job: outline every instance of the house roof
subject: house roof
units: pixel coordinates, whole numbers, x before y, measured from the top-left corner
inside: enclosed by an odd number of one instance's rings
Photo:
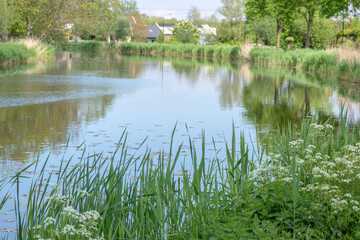
[[[172,35],[173,33],[173,28],[175,25],[176,24],[171,24],[155,23],[155,25],[148,25],[147,28],[148,30],[146,36],[148,38],[157,38],[159,34],[163,32],[166,35]],[[199,30],[201,34],[212,34],[216,35],[216,28],[212,28],[207,25],[197,25],[197,27]]]
[[[161,32],[159,28],[155,25],[149,25],[147,26],[148,30],[146,37],[149,38],[157,38],[158,36]]]

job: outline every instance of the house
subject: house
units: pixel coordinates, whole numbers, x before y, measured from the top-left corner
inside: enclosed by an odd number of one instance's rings
[[[147,26],[147,31],[148,31],[146,35],[146,37],[149,43],[150,42],[154,42],[161,32],[161,30],[155,25],[151,25]]]
[[[165,35],[165,39],[170,39],[173,34],[173,28],[176,24],[171,24],[155,23],[155,25],[149,25],[147,30],[148,30],[146,37],[148,40],[148,42],[154,42],[161,32]],[[201,44],[205,44],[204,40],[206,35],[211,34],[216,36],[216,28],[212,28],[208,25],[197,25],[197,27],[200,32],[200,36],[199,43]]]

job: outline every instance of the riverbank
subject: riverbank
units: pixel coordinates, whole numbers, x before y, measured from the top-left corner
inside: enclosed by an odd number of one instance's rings
[[[223,146],[214,146],[218,151],[221,147],[226,153],[225,159],[214,158],[206,161],[205,144],[202,140],[200,151],[196,149],[195,143],[189,140],[188,161],[192,161],[192,169],[175,169],[182,158],[180,153],[184,150],[183,146],[174,146],[170,143],[169,156],[162,151],[156,160],[148,149],[142,156],[128,155],[126,144],[126,132],[122,136],[115,154],[108,157],[98,154],[91,155],[83,154],[81,159],[65,159],[57,170],[50,172],[44,171],[45,166],[37,163],[33,171],[37,173],[29,190],[26,215],[21,211],[19,191],[15,199],[16,214],[19,225],[18,239],[64,239],[72,236],[78,239],[131,239],[135,238],[164,239],[237,239],[241,238],[262,239],[353,239],[359,237],[360,217],[360,190],[358,181],[360,174],[360,160],[358,155],[360,151],[358,127],[350,128],[344,116],[338,125],[329,121],[323,124],[315,123],[315,116],[312,120],[304,122],[298,132],[290,128],[271,134],[260,140],[255,154],[251,154],[242,134],[238,143],[234,128],[231,142]],[[2,184],[14,184],[19,189],[22,172],[32,170],[31,167],[22,171],[12,179],[8,179]]]
[[[81,42],[70,42],[69,45],[70,50],[86,49],[105,50],[112,50],[130,54],[151,55],[163,55],[205,58],[216,58],[238,60],[246,60],[260,64],[270,65],[268,66],[295,67],[307,71],[334,74],[340,79],[360,80],[360,59],[356,57],[341,56],[343,49],[335,49],[330,51],[320,50],[305,49],[287,50],[261,47],[218,45],[213,46],[188,44],[170,44],[148,43],[138,43],[132,42],[128,43],[110,44],[104,42],[86,41]]]
[[[184,57],[215,58],[240,59],[244,59],[244,57],[241,53],[239,46],[221,45],[206,45],[184,44],[171,44],[149,43],[134,43],[136,42],[114,44],[110,44],[103,42],[94,42],[85,41],[81,42],[69,42],[69,50],[86,49],[109,50],[113,50],[125,53],[131,54],[152,55],[182,56]]]
[[[329,51],[321,50],[304,49],[288,50],[269,48],[253,48],[250,53],[250,60],[256,63],[278,66],[289,67],[296,67],[307,71],[328,73],[332,74],[336,74],[339,79],[349,79],[360,80],[360,57],[351,57],[341,56],[341,52],[344,49],[334,49]]]
[[[16,42],[10,42],[0,43],[0,65],[4,65],[3,66],[12,64],[13,65],[17,63],[25,63],[33,61],[45,59],[54,56],[55,52],[55,48],[49,45],[44,44],[38,41],[30,39],[23,39],[25,40],[20,40]]]

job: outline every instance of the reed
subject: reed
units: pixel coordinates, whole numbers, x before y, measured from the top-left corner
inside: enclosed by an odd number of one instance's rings
[[[197,45],[193,44],[172,44],[150,43],[140,43],[134,42],[113,44],[113,45],[102,42],[88,41],[83,41],[79,42],[69,42],[70,49],[111,49],[118,50],[124,53],[135,54],[148,55],[152,55],[156,54],[176,56],[193,57],[210,57],[223,58],[242,59],[243,57],[241,54],[238,46],[221,45],[219,46]]]
[[[33,39],[24,39],[20,40],[15,41],[17,42],[12,42],[0,43],[0,64],[6,64],[20,62],[27,62],[31,61],[44,59],[49,57],[54,56],[55,51],[53,47],[49,45],[45,44]]]
[[[24,39],[20,39],[15,42],[17,42],[23,44],[29,49],[33,51],[35,51],[36,59],[38,60],[45,59],[51,57],[53,57],[55,54],[55,48],[52,46],[48,44],[46,44],[37,39],[30,38],[26,38]]]
[[[25,62],[31,57],[35,57],[36,55],[35,51],[32,49],[27,48],[24,44],[12,42],[9,42],[5,43],[0,43],[0,64],[4,64],[14,62]]]
[[[88,49],[101,49],[105,50],[108,49],[112,49],[116,46],[103,42],[97,41],[79,41],[75,42],[68,42],[67,46],[70,50],[81,49],[87,50]]]
[[[243,58],[239,51],[239,47],[235,46],[222,45],[220,46],[197,45],[193,44],[170,44],[148,43],[122,43],[119,47],[122,52],[129,53],[152,54],[158,54],[175,55],[189,57],[208,57],[227,58],[231,58],[236,59]]]
[[[344,79],[353,79],[357,80],[360,79],[360,60],[357,54],[357,50],[350,53],[351,51],[345,49],[322,51],[324,50],[299,49],[290,51],[281,49],[277,50],[272,48],[253,48],[250,53],[250,60],[257,62],[255,63],[285,66],[294,66],[308,71],[328,73],[336,75],[336,77]]]
[[[88,156],[84,153],[78,163],[73,159],[62,162],[56,174],[45,172],[48,160],[42,165],[37,163],[33,166],[39,174],[32,180],[27,207],[27,215],[20,215],[19,192],[16,197],[15,206],[19,230],[18,235],[19,239],[176,239],[287,239],[291,238],[308,239],[353,239],[359,237],[360,217],[360,191],[358,179],[360,175],[360,160],[358,156],[360,136],[358,126],[349,126],[345,112],[337,124],[333,119],[321,124],[316,122],[316,117],[303,122],[299,128],[290,125],[286,128],[270,133],[252,149],[246,144],[242,132],[239,141],[234,126],[231,140],[223,146],[224,157],[220,153],[220,149],[213,143],[217,153],[211,161],[206,161],[205,135],[198,150],[189,136],[189,159],[192,163],[192,169],[186,169],[181,156],[182,145],[175,147],[173,143],[176,130],[172,131],[169,155],[162,151],[157,158],[152,157],[151,150],[147,149],[143,154],[129,156],[126,145],[127,133],[122,134],[116,153],[105,161],[101,153]],[[14,179],[22,178],[20,172]]]

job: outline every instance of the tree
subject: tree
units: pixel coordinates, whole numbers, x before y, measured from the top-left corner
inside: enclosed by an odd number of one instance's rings
[[[270,17],[266,17],[264,18],[258,19],[254,21],[253,22],[252,26],[256,36],[259,36],[263,43],[263,44],[268,45],[272,45],[276,40],[276,29],[277,25],[275,19]]]
[[[192,7],[191,7],[187,15],[187,20],[191,22],[195,25],[201,24],[200,23],[201,19],[201,15],[197,8],[194,6]]]
[[[184,43],[197,43],[200,36],[200,33],[196,26],[194,26],[191,22],[187,21],[181,21],[175,25],[173,29],[173,34],[174,36],[179,42]]]
[[[323,49],[330,45],[332,41],[336,39],[335,23],[332,19],[328,19],[318,16],[314,17],[312,29],[309,42],[309,47],[320,49]],[[295,18],[291,33],[288,34],[295,39],[293,43],[301,47],[305,46],[308,32],[307,23],[303,17],[299,16],[300,17]]]
[[[132,20],[130,20],[132,31],[132,40],[138,42],[147,42],[146,33],[147,35],[148,29],[148,28],[145,23],[144,19],[141,14],[137,13],[132,16],[128,16],[128,18]]]
[[[8,39],[8,35],[9,29],[13,20],[14,8],[13,4],[11,1],[7,0],[0,0],[0,42],[3,38],[6,42]]]
[[[123,16],[133,15],[139,12],[138,9],[137,4],[135,0],[112,0],[113,3],[112,4],[115,10],[115,14]]]
[[[307,34],[306,39],[305,48],[309,48],[310,44],[310,40],[312,28],[314,20],[314,19],[320,8],[320,6],[318,2],[318,0],[297,0],[298,8],[299,13],[303,16],[307,24]]]
[[[244,13],[245,3],[244,5],[244,0],[221,0],[221,1],[223,5],[218,11],[223,15],[225,19],[224,20],[228,22],[229,22],[229,28],[231,39],[234,40],[239,41],[240,39],[241,26],[239,25],[241,24]]]
[[[253,22],[259,19],[266,17],[271,17],[275,18],[276,22],[276,48],[278,49],[280,46],[280,40],[281,30],[283,26],[283,23],[288,21],[291,19],[293,12],[293,2],[289,1],[277,0],[248,0],[246,3],[246,14],[247,18]]]
[[[111,39],[115,41],[116,35],[116,31],[118,31],[118,36],[119,34],[119,25],[125,29],[125,22],[121,22],[126,15],[133,14],[137,14],[138,10],[135,1],[131,0],[94,0],[90,1],[84,0],[74,0],[77,1],[81,1],[82,2],[79,7],[81,9],[75,19],[75,28],[78,34],[85,33],[89,36],[97,36],[110,42]],[[124,32],[120,34],[123,36]]]
[[[131,34],[131,30],[130,23],[124,19],[120,18],[115,22],[114,28],[115,34],[116,39],[125,41]]]

